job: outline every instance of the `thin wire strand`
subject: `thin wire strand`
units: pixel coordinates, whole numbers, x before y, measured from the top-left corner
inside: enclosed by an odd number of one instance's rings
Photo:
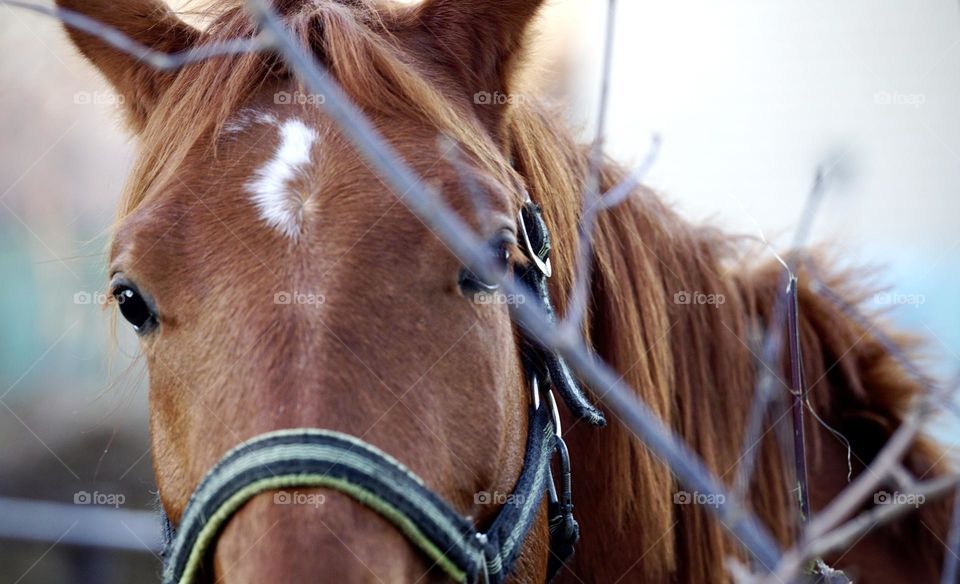
[[[575,339],[563,334],[534,303],[517,304],[511,312],[519,324],[541,340],[547,348],[566,358],[571,368],[593,388],[609,388],[597,397],[642,441],[655,453],[665,460],[683,485],[700,491],[722,494],[727,497],[725,505],[709,508],[759,562],[771,571],[777,563],[781,552],[768,530],[739,501],[735,500],[685,443],[666,427],[632,389],[621,381],[620,376],[588,349],[581,337]],[[276,14],[260,0],[247,0],[247,6],[254,18],[273,38],[282,57],[312,91],[327,97],[323,107],[353,145],[370,163],[372,168],[412,211],[424,221],[465,265],[486,280],[499,283],[506,294],[524,294],[526,290],[497,272],[481,241],[445,203],[423,184],[404,161],[383,139],[351,102],[325,69],[289,38]]]
[[[169,70],[219,56],[276,49],[313,91],[327,96],[324,107],[353,144],[404,203],[440,237],[463,263],[485,278],[501,283],[507,293],[527,292],[512,279],[505,279],[491,262],[483,242],[443,202],[432,189],[423,184],[388,143],[384,141],[323,68],[294,43],[275,13],[261,0],[247,0],[247,8],[264,29],[257,37],[209,44],[178,53],[161,53],[138,43],[120,31],[72,11],[44,7],[15,0],[0,0],[1,3],[45,14],[96,37],[119,50],[159,70]],[[593,387],[609,388],[597,396],[642,441],[667,463],[684,487],[726,495],[726,490],[688,446],[659,419],[621,378],[585,345],[581,335],[569,336],[533,304],[521,304],[511,313],[517,322],[539,338],[548,348],[565,357],[573,369]],[[921,415],[909,415],[869,468],[878,474],[869,478],[865,472],[833,501],[816,529],[811,524],[807,534],[835,534],[828,529],[854,509],[873,482],[893,474],[899,459],[920,427]],[[779,565],[778,573],[794,574],[780,563],[781,553],[768,531],[742,504],[736,493],[726,497],[726,504],[709,508],[759,562],[761,572],[769,572]],[[615,0],[609,0],[598,136],[590,160],[589,182],[583,199],[600,199],[587,210],[612,208],[626,199],[650,167],[644,164],[623,182],[609,191],[606,200],[598,197],[600,149],[606,118]],[[826,181],[825,174],[819,171],[794,238],[795,248],[806,241],[815,218]],[[589,238],[580,237],[581,259],[589,270]],[[585,295],[575,293],[574,300],[580,314],[587,301]],[[765,357],[782,349],[782,338],[763,352]],[[578,268],[579,281],[582,288],[589,279],[589,272]],[[651,149],[650,164],[656,157],[660,143],[657,136]],[[805,559],[810,552],[801,550],[796,556]],[[775,254],[791,275],[790,265]],[[851,521],[862,521],[866,513]],[[768,335],[763,344],[772,343]]]
[[[265,35],[259,35],[251,38],[233,39],[201,46],[174,53],[169,53],[158,51],[137,42],[121,31],[82,14],[66,9],[38,5],[17,0],[0,0],[0,4],[16,7],[55,18],[71,27],[94,36],[111,46],[161,71],[175,70],[191,64],[222,56],[259,52],[269,49],[271,45]]]
[[[616,0],[608,0],[606,14],[602,68],[595,136],[589,153],[587,179],[582,194],[578,251],[575,262],[575,277],[567,312],[565,319],[571,332],[580,328],[589,302],[589,283],[592,271],[592,237],[599,198],[600,180],[609,97],[609,91],[613,56],[614,36],[616,16]]]

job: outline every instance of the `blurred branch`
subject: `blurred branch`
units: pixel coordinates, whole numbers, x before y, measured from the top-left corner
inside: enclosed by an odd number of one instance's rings
[[[960,410],[953,400],[957,389],[960,385],[960,376],[941,388],[930,376],[923,373],[910,356],[885,332],[881,328],[873,326],[866,315],[856,307],[849,303],[839,294],[827,285],[813,262],[806,262],[805,266],[812,276],[811,287],[812,291],[830,301],[848,317],[864,330],[869,330],[871,335],[896,362],[902,368],[914,379],[931,399],[935,400],[960,420]]]
[[[637,188],[646,177],[658,158],[662,144],[662,137],[658,134],[654,134],[651,139],[647,154],[641,164],[622,181],[607,191],[595,204],[602,210],[609,210],[623,203]]]
[[[878,505],[858,515],[850,521],[831,530],[817,534],[808,533],[804,539],[784,554],[782,561],[775,572],[758,580],[764,584],[791,582],[809,561],[849,547],[865,534],[877,527],[891,522],[917,509],[917,502]],[[912,493],[903,493],[915,501],[929,502],[955,491],[960,480],[960,476],[950,475],[919,484]]]
[[[276,14],[261,0],[247,0],[247,7],[265,32],[270,34],[280,54],[312,92],[326,96],[324,109],[354,146],[368,161],[373,169],[410,209],[425,222],[464,264],[487,281],[499,282],[507,294],[529,293],[515,282],[498,274],[484,244],[454,212],[429,188],[425,186],[392,147],[382,138],[321,65],[312,58],[290,38]],[[565,357],[571,366],[594,390],[603,403],[656,454],[665,460],[683,485],[700,491],[726,495],[726,490],[701,461],[636,395],[609,366],[601,362],[580,337],[574,339],[562,332],[535,303],[518,304],[512,313],[519,323],[551,350]],[[709,508],[767,570],[773,570],[780,553],[771,535],[744,506],[730,496],[725,505]]]
[[[589,285],[592,269],[592,237],[596,215],[596,209],[599,204],[600,177],[604,151],[604,143],[609,97],[609,90],[613,53],[613,43],[615,26],[616,0],[607,0],[603,57],[595,134],[590,150],[588,160],[587,176],[582,193],[578,252],[575,261],[575,278],[564,321],[569,323],[568,327],[572,333],[579,332],[589,299]]]
[[[518,304],[510,315],[546,347],[565,357],[573,369],[593,388],[595,394],[628,428],[668,465],[681,484],[688,488],[724,496],[726,504],[704,508],[715,514],[758,562],[761,573],[778,572],[787,580],[810,558],[826,553],[880,522],[891,520],[910,509],[901,504],[876,508],[841,525],[885,479],[902,475],[900,460],[919,431],[924,415],[919,409],[910,413],[870,467],[810,523],[798,545],[784,557],[770,533],[741,502],[755,465],[752,459],[744,463],[744,471],[737,478],[737,492],[731,495],[688,446],[660,420],[627,384],[588,347],[580,334],[570,334],[568,329],[577,328],[587,305],[592,236],[598,212],[613,208],[631,194],[656,158],[660,143],[655,136],[646,162],[603,197],[598,197],[612,46],[615,0],[609,0],[598,132],[591,151],[579,242],[575,286],[568,313],[570,326],[554,324],[535,303]],[[78,13],[11,0],[0,0],[3,4],[15,6],[57,18],[158,69],[169,70],[214,57],[275,49],[314,93],[325,95],[324,109],[363,157],[408,208],[436,233],[463,264],[488,281],[499,282],[507,294],[529,294],[517,282],[500,274],[482,241],[404,161],[354,105],[324,67],[295,43],[278,17],[263,0],[247,0],[247,8],[263,31],[257,37],[214,43],[171,55],[155,51],[136,42],[121,32]],[[760,375],[743,455],[750,456],[769,404],[762,401],[775,394],[771,377]],[[765,364],[777,363],[783,344],[781,326],[787,309],[787,295],[778,296],[761,357]],[[797,248],[807,239],[827,182],[819,171],[793,241]],[[933,498],[955,488],[958,478],[951,476],[919,485],[917,493]],[[786,270],[785,283],[795,278],[790,265],[780,260]],[[454,151],[450,159],[458,165],[464,164]]]
[[[765,426],[764,422],[771,404],[778,397],[777,382],[784,383],[777,374],[781,369],[781,358],[784,342],[783,324],[788,322],[791,367],[793,376],[792,390],[794,421],[794,452],[799,493],[798,497],[802,521],[806,521],[809,513],[808,488],[805,473],[805,443],[803,435],[803,415],[805,399],[802,372],[803,357],[796,327],[799,319],[798,280],[792,265],[781,257],[764,238],[765,243],[784,269],[773,310],[764,335],[759,360],[758,375],[739,464],[734,482],[736,495],[746,498],[756,465]],[[812,185],[805,200],[804,207],[793,238],[791,249],[798,250],[806,244],[819,210],[820,204],[829,185],[828,174],[822,164],[816,171]]]
[[[901,465],[901,460],[920,432],[934,401],[948,401],[945,394],[934,390],[929,379],[922,375],[896,343],[878,331],[877,336],[889,354],[920,382],[925,390],[921,400],[906,414],[897,430],[856,480],[841,492],[804,527],[796,545],[786,552],[778,568],[768,581],[790,582],[806,564],[854,539],[877,524],[893,520],[910,510],[911,505],[892,505],[874,508],[841,525],[843,521],[855,513],[880,486],[892,481],[916,490],[916,494],[932,498],[953,487],[960,478],[952,475],[918,486]],[[760,370],[756,393],[747,428],[744,458],[735,481],[735,491],[739,497],[745,497],[755,465],[756,451],[770,402],[775,398],[774,387],[783,343],[780,328],[788,303],[797,301],[797,277],[794,270],[794,258],[789,263],[773,252],[785,270],[786,293],[778,298],[764,341],[761,360],[764,367]],[[825,192],[829,185],[829,175],[822,165],[817,171],[792,243],[793,251],[802,248],[809,236]],[[796,337],[798,323],[791,323],[791,365],[794,371],[793,391],[794,431],[802,431],[803,418],[797,419],[797,412],[811,407],[804,394],[801,349]],[[864,334],[873,333],[874,327],[851,306],[844,302],[839,305],[842,311],[863,327]],[[827,288],[814,270],[813,282],[810,287],[817,293],[830,292],[829,299],[836,303],[843,300]],[[805,473],[805,455],[802,442],[795,435],[795,455],[799,475]],[[809,510],[806,489],[801,477],[801,511]],[[818,570],[826,566],[818,561],[813,569]],[[794,305],[792,319],[800,318]],[[951,538],[959,538],[952,529]]]
[[[816,559],[854,541],[864,533],[876,526],[896,519],[914,509],[916,505],[902,504],[878,506],[857,516],[845,524],[840,524],[856,512],[880,487],[891,482],[910,488],[915,496],[921,496],[928,500],[941,496],[956,488],[960,476],[952,474],[918,485],[902,466],[900,462],[923,428],[923,424],[937,405],[949,400],[949,394],[929,390],[905,415],[898,428],[856,480],[836,496],[808,525],[797,544],[786,552],[772,581],[790,581],[806,562]],[[885,339],[890,345],[886,347],[894,358],[906,359],[906,355],[891,340]],[[958,536],[956,524],[958,520],[955,514],[950,534],[951,541],[955,543]],[[920,372],[914,368],[907,370]]]
[[[0,0],[0,4],[16,7],[52,17],[71,27],[96,37],[109,45],[162,71],[175,70],[186,65],[222,56],[264,51],[271,46],[264,34],[247,39],[235,39],[201,46],[175,53],[160,52],[137,42],[121,31],[82,14],[70,10],[33,4],[16,0]]]
[[[957,495],[960,494],[960,491],[955,490],[951,522],[941,575],[941,584],[956,584],[958,575],[958,567],[960,567],[960,506]]]
[[[579,242],[571,297],[568,303],[569,309],[563,318],[562,329],[564,333],[573,337],[579,335],[590,296],[589,283],[591,277],[593,260],[592,247],[596,227],[601,213],[612,209],[625,201],[637,188],[655,163],[659,155],[661,143],[661,137],[655,133],[651,138],[649,149],[642,163],[619,183],[610,188],[603,196],[594,198],[590,204],[583,207],[580,222]]]
[[[60,541],[67,544],[138,552],[157,553],[161,549],[159,521],[155,512],[111,508],[100,505],[82,505],[56,502],[0,497],[0,538],[43,542],[50,543]]]
[[[876,491],[900,464],[901,459],[913,442],[920,430],[922,418],[917,411],[910,411],[897,430],[886,443],[873,461],[858,478],[845,489],[824,508],[808,526],[807,535],[808,539],[816,539],[834,528],[854,511]]]

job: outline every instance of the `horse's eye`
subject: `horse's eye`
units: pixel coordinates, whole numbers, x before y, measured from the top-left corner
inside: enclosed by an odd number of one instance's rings
[[[130,283],[116,283],[112,289],[112,295],[117,304],[122,315],[133,327],[137,333],[143,334],[154,328],[158,322],[157,315],[143,295]]]
[[[501,276],[505,276],[509,270],[510,264],[510,252],[512,245],[512,236],[504,234],[493,239],[490,243],[490,249],[496,266]],[[462,268],[459,281],[460,288],[467,293],[486,292],[490,292],[499,288],[499,284],[495,282],[486,282],[479,276],[467,268]]]

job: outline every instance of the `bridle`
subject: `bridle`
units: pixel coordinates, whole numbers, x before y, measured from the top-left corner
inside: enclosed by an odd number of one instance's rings
[[[579,536],[579,526],[573,516],[570,463],[567,448],[561,436],[560,417],[554,393],[559,394],[574,416],[601,427],[606,423],[602,413],[588,401],[563,359],[543,347],[521,326],[524,340],[521,356],[531,392],[528,434],[522,470],[511,494],[487,529],[482,532],[429,488],[417,476],[390,455],[356,437],[329,430],[309,428],[287,429],[261,434],[233,448],[211,468],[191,496],[175,532],[164,514],[165,540],[163,584],[187,584],[195,582],[220,533],[233,514],[257,494],[289,488],[323,488],[335,490],[359,502],[385,518],[455,582],[495,584],[504,582],[517,560],[545,497],[548,501],[550,544],[548,582],[572,555]],[[550,260],[551,240],[539,206],[527,198],[518,214],[518,233],[529,264],[519,277],[551,318],[555,318],[547,284],[552,271]],[[556,452],[559,483],[554,481],[551,463]]]

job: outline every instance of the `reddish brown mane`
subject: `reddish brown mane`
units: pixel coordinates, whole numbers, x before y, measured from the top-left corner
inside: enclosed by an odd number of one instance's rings
[[[774,260],[757,261],[757,242],[687,223],[650,191],[641,189],[626,203],[601,219],[595,246],[594,298],[588,330],[599,352],[694,449],[723,480],[731,485],[741,456],[747,418],[755,384],[757,340],[766,328],[782,284],[783,270]],[[667,469],[619,423],[601,431],[578,425],[568,432],[580,488],[594,494],[578,500],[585,536],[577,559],[578,575],[603,581],[628,580],[696,582],[718,581],[728,557],[738,555],[738,546],[706,512],[693,506],[676,506],[671,496],[677,489]],[[920,380],[912,379],[869,331],[861,328],[837,306],[810,291],[811,273],[800,272],[803,352],[812,408],[824,421],[851,442],[854,479],[899,425],[902,417],[921,393]],[[535,199],[543,201],[559,244],[555,296],[562,301],[570,291],[579,210],[588,154],[557,125],[560,117],[532,110],[517,110],[511,120],[514,155]],[[935,579],[942,558],[949,504],[930,504],[897,526],[872,533],[840,562],[869,581],[896,581],[895,576]],[[791,494],[792,459],[784,460],[772,430],[764,441],[752,491],[752,505],[783,544],[792,541],[797,506]],[[810,475],[815,509],[823,506],[846,485],[846,445],[808,415],[811,455]],[[905,466],[917,477],[929,478],[945,472],[942,452],[929,441],[916,443]],[[827,284],[852,305],[861,305],[872,295],[849,275],[829,275]],[[676,304],[674,295],[683,291],[725,295],[726,302],[718,307]],[[602,181],[606,190],[622,180],[626,173],[608,161]],[[609,551],[623,546],[643,551],[618,564]],[[773,410],[767,420],[789,420],[789,409]],[[875,562],[886,555],[904,557],[903,562]],[[913,344],[903,337],[900,342],[908,350]]]

